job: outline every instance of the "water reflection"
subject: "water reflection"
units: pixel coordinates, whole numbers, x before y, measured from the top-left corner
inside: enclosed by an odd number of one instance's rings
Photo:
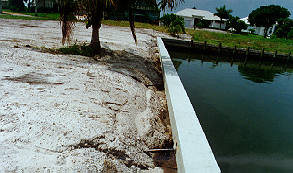
[[[273,82],[275,77],[281,74],[284,74],[286,71],[284,68],[280,67],[276,67],[267,65],[255,64],[242,64],[238,65],[238,70],[240,73],[245,79],[250,80],[256,83],[260,83]],[[288,69],[287,70],[287,72],[292,73],[292,70]]]
[[[287,73],[292,73],[293,71],[293,70],[289,68],[289,69],[284,66],[277,66],[270,63],[261,63],[254,61],[249,61],[245,63],[243,62],[235,62],[231,61],[230,64],[232,68],[233,65],[237,65],[239,73],[246,79],[256,83],[262,83],[273,82],[275,77]],[[177,57],[172,59],[175,69],[178,70],[182,64],[182,62],[193,62],[197,60],[201,60],[201,63],[208,62],[212,62],[212,66],[208,68],[215,69],[219,64],[218,60],[221,58],[212,56],[195,54],[192,55],[184,53],[172,52],[170,57]],[[228,59],[230,58],[225,58]]]
[[[173,64],[176,70],[178,70],[180,66],[182,63],[182,61],[174,59],[173,62]],[[189,62],[190,62],[190,61],[189,60]]]

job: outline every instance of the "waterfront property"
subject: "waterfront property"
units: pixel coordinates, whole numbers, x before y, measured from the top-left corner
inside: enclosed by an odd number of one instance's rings
[[[247,29],[246,30],[242,30],[242,32],[244,32],[248,33],[250,29],[253,29],[254,30],[254,34],[255,34],[259,35],[264,36],[264,33],[265,27],[262,27],[250,26],[250,24],[248,20],[248,17],[244,17],[246,18],[239,19],[243,21],[248,25],[249,25]],[[273,26],[268,29],[268,36],[271,36],[274,32],[276,28],[277,24],[274,24]]]
[[[186,8],[186,9],[180,11],[175,14],[184,18],[184,24],[186,28],[192,28],[196,27],[200,22],[201,24],[201,26],[206,26],[210,28],[223,29],[225,29],[226,25],[226,22],[224,18],[221,25],[220,26],[221,21],[219,17],[208,11],[195,9]]]

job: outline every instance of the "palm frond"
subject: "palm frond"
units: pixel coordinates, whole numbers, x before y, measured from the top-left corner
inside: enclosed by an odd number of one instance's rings
[[[174,7],[178,5],[178,3],[184,2],[184,0],[161,0],[158,4],[162,10],[165,10],[167,8],[171,9],[172,11]]]
[[[161,9],[170,8],[171,10],[179,3],[185,0],[160,0],[158,4],[156,0],[58,0],[60,9],[60,20],[62,27],[62,43],[70,42],[73,28],[76,21],[75,15],[79,15],[81,14],[86,15],[87,28],[92,26],[93,23],[96,26],[100,27],[104,12],[108,6],[112,6],[116,8],[122,10],[120,9],[128,10],[129,14],[129,24],[133,38],[137,44],[137,39],[135,30],[134,15],[134,10],[135,4],[139,2],[139,3],[143,2],[151,6],[157,6],[157,3]]]

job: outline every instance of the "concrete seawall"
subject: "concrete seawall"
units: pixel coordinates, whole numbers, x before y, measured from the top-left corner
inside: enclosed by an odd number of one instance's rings
[[[221,173],[210,146],[200,124],[192,105],[186,92],[174,67],[171,59],[167,50],[164,45],[162,39],[158,37],[157,39],[157,43],[159,50],[163,74],[166,96],[167,100],[170,119],[172,128],[173,138],[176,148],[176,160],[179,173],[183,172],[190,173]]]

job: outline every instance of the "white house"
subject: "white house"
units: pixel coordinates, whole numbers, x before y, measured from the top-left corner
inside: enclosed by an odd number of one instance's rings
[[[36,5],[39,7],[48,8],[53,8],[55,3],[56,4],[57,4],[57,0],[33,0],[32,2],[33,6],[37,6]]]
[[[254,34],[260,35],[264,36],[264,31],[265,27],[262,27],[250,26],[250,24],[248,20],[248,17],[244,17],[246,18],[239,19],[241,20],[245,22],[245,23],[249,25],[247,29],[246,30],[242,30],[242,32],[249,32],[250,29],[254,29],[255,30]],[[273,26],[268,29],[267,35],[270,36],[273,34],[276,28],[276,25],[278,24],[274,24]]]
[[[202,20],[209,21],[210,23],[209,27],[211,28],[223,29],[225,29],[226,25],[226,20],[223,19],[221,26],[221,28],[220,27],[220,25],[221,21],[219,17],[214,15],[215,14],[208,11],[187,8],[185,9],[180,11],[175,14],[184,18],[184,23],[186,28],[194,28],[198,22]]]

